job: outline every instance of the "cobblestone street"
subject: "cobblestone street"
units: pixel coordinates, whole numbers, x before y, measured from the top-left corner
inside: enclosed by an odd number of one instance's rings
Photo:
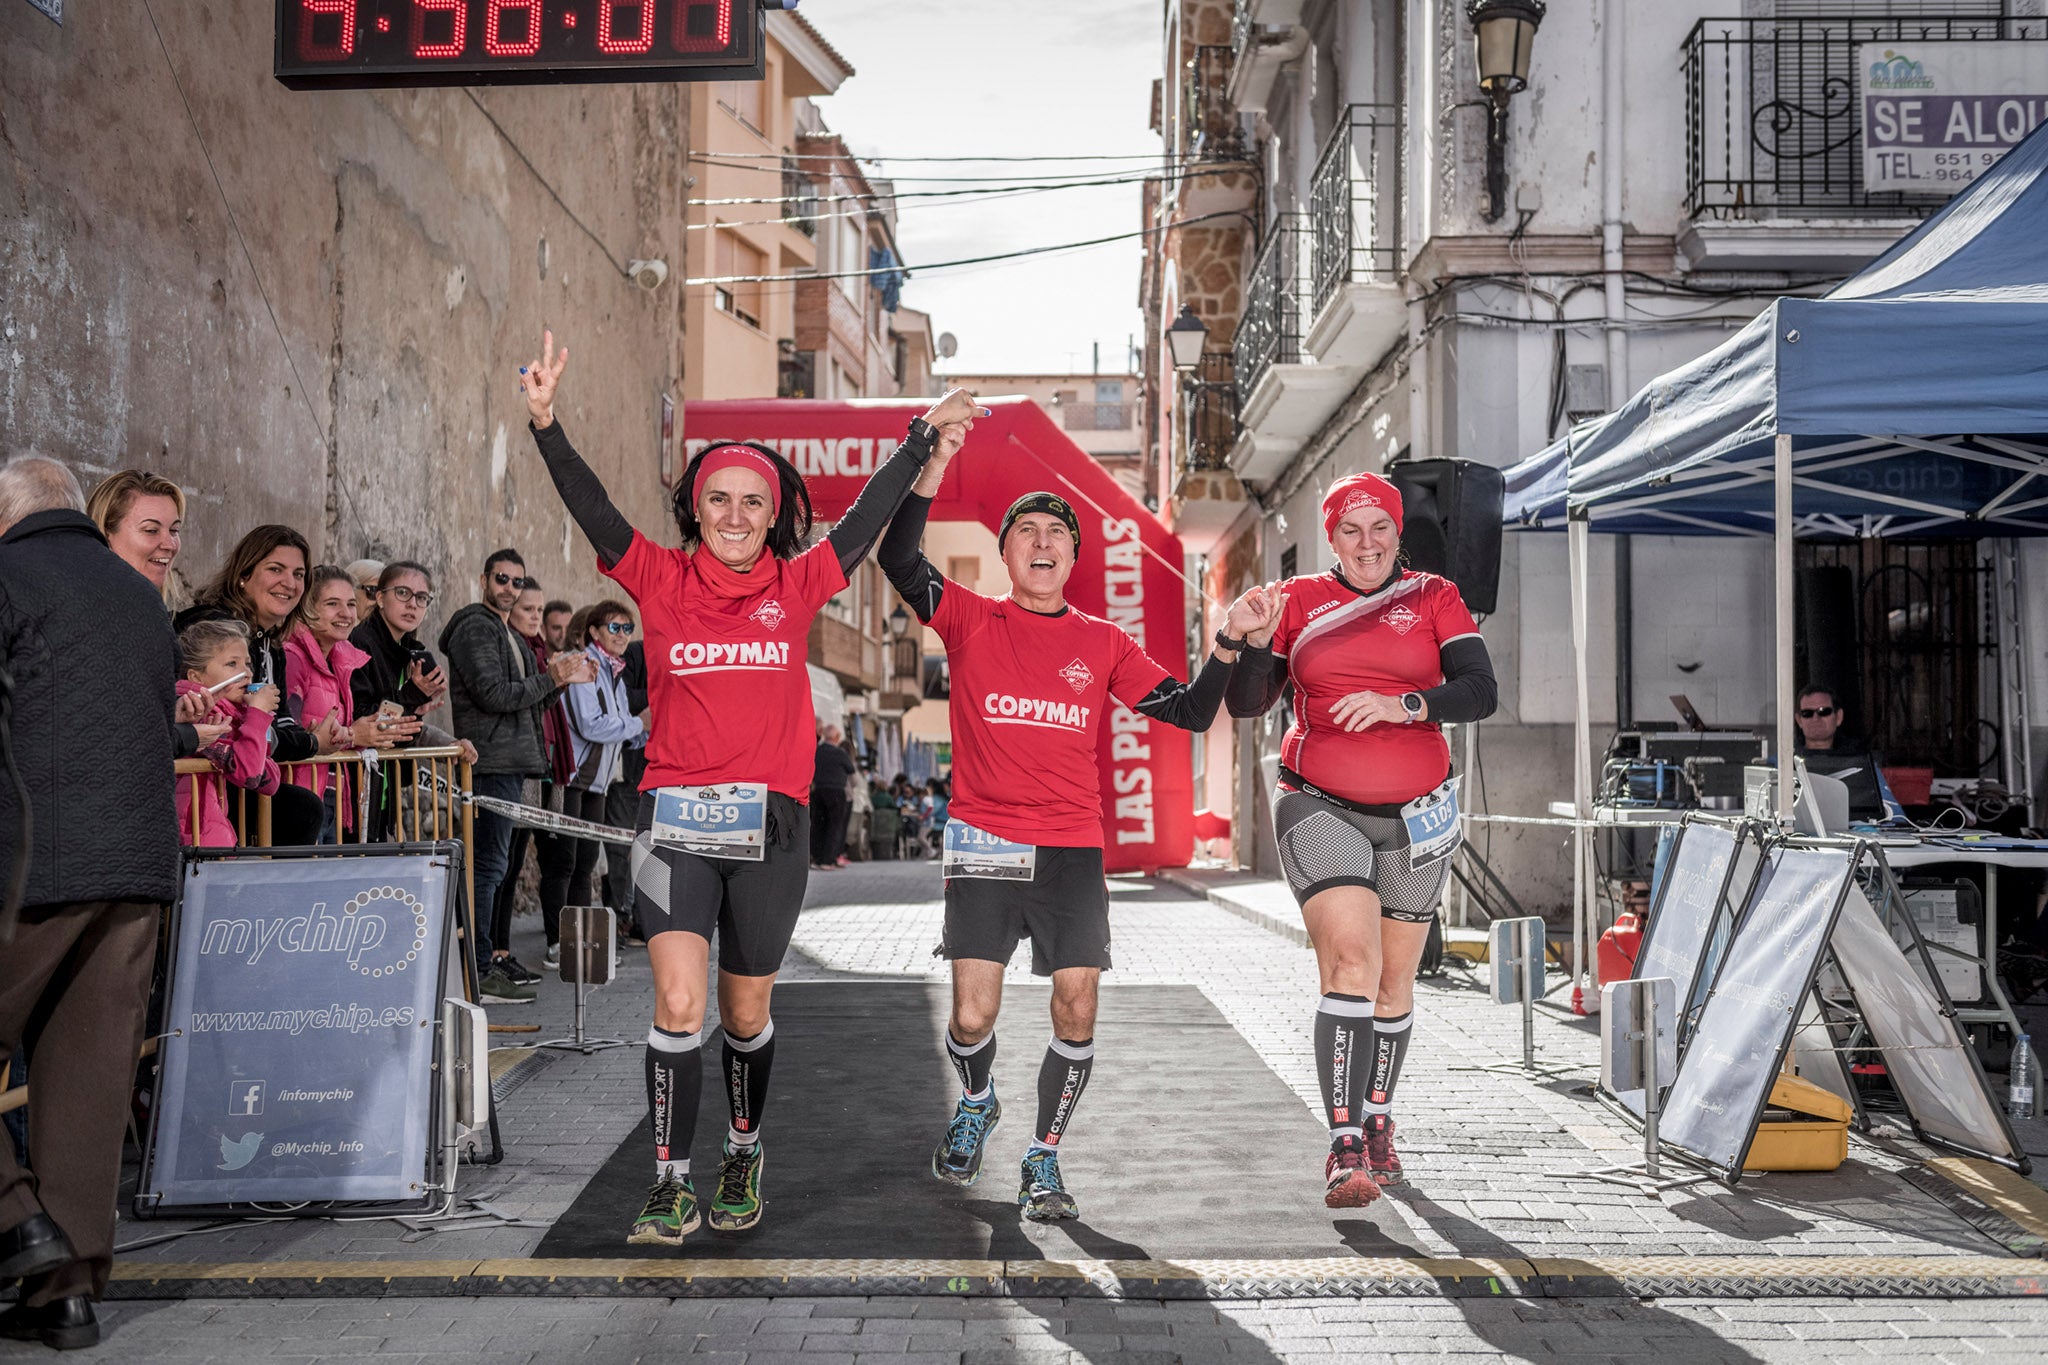
[[[1839,1173],[1750,1177],[1734,1192],[1708,1184],[1658,1200],[1560,1175],[1626,1157],[1634,1133],[1589,1096],[1598,1039],[1588,1023],[1546,1006],[1537,1026],[1540,1059],[1580,1069],[1551,1082],[1458,1069],[1519,1050],[1518,1012],[1493,1008],[1466,971],[1420,984],[1416,1035],[1398,1104],[1410,1182],[1361,1218],[1333,1216],[1339,1258],[1403,1256],[1484,1267],[1479,1282],[1422,1279],[1389,1297],[1158,1299],[1127,1268],[1084,1296],[892,1295],[762,1297],[656,1296],[434,1292],[433,1276],[516,1271],[642,1116],[643,1075],[637,1045],[593,1054],[541,1053],[505,1071],[500,1088],[505,1162],[463,1172],[468,1208],[443,1225],[424,1220],[121,1223],[122,1261],[107,1309],[106,1358],[250,1361],[377,1359],[834,1361],[1087,1362],[1404,1359],[1454,1355],[1545,1360],[2039,1359],[2048,1341],[2048,1309],[2028,1298],[1872,1294],[1869,1278],[1936,1264],[2025,1271],[2009,1248],[1901,1175],[1932,1154],[1899,1139],[1857,1143]],[[1212,902],[1193,873],[1179,886],[1120,879],[1114,892],[1115,986],[1195,986],[1313,1116],[1320,1115],[1307,1022],[1315,975],[1309,950],[1264,924],[1274,888],[1224,883]],[[815,876],[784,982],[946,980],[933,951],[941,919],[934,865],[882,862]],[[1319,1167],[1204,1171],[1203,1102],[1193,1096],[1158,1114],[1158,1152],[1106,1151],[1090,1144],[1086,1107],[1072,1135],[1069,1179],[1084,1202],[1122,1159],[1186,1164],[1190,1209],[1202,1208],[1200,1180],[1245,1190],[1267,1180],[1315,1187]],[[319,1287],[237,1299],[219,1282],[190,1297],[151,1297],[150,1276],[272,1279],[298,1264],[330,1276],[367,1261],[404,1280],[403,1296],[330,1298]],[[1558,1269],[1588,1258],[1646,1258],[1758,1277],[1754,1291],[1660,1292],[1610,1279],[1580,1295]],[[1035,1273],[1014,1257],[1035,1250],[1052,1266],[1094,1258],[1117,1228],[989,1230],[987,1255],[1009,1255],[1013,1275]],[[627,949],[621,982],[592,994],[591,1033],[635,1039],[645,1030],[647,977],[644,950]],[[550,979],[536,1008],[496,1010],[495,1021],[567,1031],[570,991]],[[1018,1007],[1002,1025],[1028,1062],[1046,1025]],[[790,1111],[769,1117],[783,1164],[835,1154],[798,1149]],[[1102,1031],[1101,1067],[1148,1067]],[[830,1039],[790,1037],[785,1048],[830,1046]],[[1145,1253],[1170,1260],[1176,1249],[1153,1239]],[[936,1131],[943,1113],[904,1116]],[[521,952],[538,925],[520,922]],[[1021,954],[1010,978],[1029,980]]]

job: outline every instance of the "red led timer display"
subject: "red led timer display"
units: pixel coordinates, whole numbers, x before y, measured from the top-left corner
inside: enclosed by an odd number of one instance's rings
[[[761,72],[761,14],[752,0],[277,0],[276,76],[295,88],[344,88],[361,86],[718,79],[743,79]]]

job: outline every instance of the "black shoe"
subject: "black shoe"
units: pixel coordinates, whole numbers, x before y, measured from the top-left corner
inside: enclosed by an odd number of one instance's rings
[[[47,1214],[38,1212],[0,1235],[0,1282],[41,1274],[71,1262],[75,1256],[62,1231]]]
[[[18,1340],[40,1340],[45,1346],[61,1350],[77,1349],[96,1345],[100,1340],[100,1329],[92,1300],[83,1294],[57,1299],[35,1308],[17,1304],[0,1314],[0,1337]]]
[[[511,980],[520,985],[535,985],[543,979],[542,974],[529,969],[515,957],[509,955],[503,958],[497,959],[495,965],[505,970]]]

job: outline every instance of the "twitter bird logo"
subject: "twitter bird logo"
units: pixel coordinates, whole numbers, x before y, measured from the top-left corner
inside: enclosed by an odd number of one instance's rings
[[[222,1161],[216,1168],[223,1171],[236,1171],[245,1167],[258,1155],[265,1134],[258,1132],[246,1135],[238,1141],[230,1141],[224,1134],[219,1138]]]

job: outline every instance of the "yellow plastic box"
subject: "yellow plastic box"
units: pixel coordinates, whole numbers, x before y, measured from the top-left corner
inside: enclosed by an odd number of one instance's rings
[[[1835,1171],[1847,1158],[1847,1126],[1854,1112],[1849,1103],[1830,1092],[1790,1074],[1781,1074],[1775,1081],[1743,1168],[1750,1171]],[[1792,1117],[1773,1117],[1772,1110],[1783,1111]]]

